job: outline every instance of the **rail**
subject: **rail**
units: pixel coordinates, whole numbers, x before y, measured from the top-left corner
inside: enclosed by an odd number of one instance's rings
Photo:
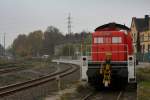
[[[116,92],[118,93],[114,92],[113,91],[113,95],[110,95],[109,92],[104,93],[106,92],[102,93],[104,92],[91,92],[88,94],[82,97],[80,100],[110,100],[110,99],[107,98],[111,98],[111,100],[116,100],[121,100],[121,96],[123,96],[123,92],[125,91],[122,90],[120,91]]]
[[[91,92],[81,98],[81,100],[87,100],[94,95],[95,95],[95,92]]]

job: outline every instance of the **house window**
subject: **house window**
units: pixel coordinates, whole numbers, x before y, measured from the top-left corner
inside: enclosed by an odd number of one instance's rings
[[[143,45],[143,54],[145,50],[145,45]]]
[[[142,43],[144,40],[144,35],[141,35],[140,39]]]
[[[134,33],[133,32],[132,37],[134,37]]]
[[[144,36],[144,41],[148,41],[148,34]]]
[[[121,43],[122,42],[121,37],[112,37],[112,43]]]
[[[150,33],[148,33],[148,40],[150,40]]]
[[[132,34],[134,35],[133,38],[134,41],[132,42],[136,42],[136,33]]]

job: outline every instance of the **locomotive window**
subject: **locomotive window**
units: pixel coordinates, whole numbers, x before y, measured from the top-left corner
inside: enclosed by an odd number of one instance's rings
[[[112,43],[121,43],[122,42],[121,37],[112,37]]]
[[[94,43],[98,43],[98,38],[95,37],[94,39]]]
[[[103,43],[103,38],[101,37],[98,38],[98,43]]]
[[[104,39],[105,43],[111,43],[111,37],[105,37]]]
[[[103,37],[95,37],[94,39],[94,43],[103,43]]]

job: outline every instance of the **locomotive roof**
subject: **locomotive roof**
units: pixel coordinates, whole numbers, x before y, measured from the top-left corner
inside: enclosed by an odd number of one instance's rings
[[[107,29],[110,28],[115,28],[121,30],[125,30],[129,31],[130,30],[127,26],[115,23],[107,23],[109,24],[105,24],[96,28],[95,31],[103,30],[107,28]]]

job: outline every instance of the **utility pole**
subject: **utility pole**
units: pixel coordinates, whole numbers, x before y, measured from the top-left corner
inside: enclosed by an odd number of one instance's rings
[[[3,49],[2,42],[1,33],[0,36],[0,56],[4,55],[3,54]]]
[[[4,33],[4,42],[3,40],[4,44],[4,51],[3,54],[5,58],[5,43],[6,33]]]

